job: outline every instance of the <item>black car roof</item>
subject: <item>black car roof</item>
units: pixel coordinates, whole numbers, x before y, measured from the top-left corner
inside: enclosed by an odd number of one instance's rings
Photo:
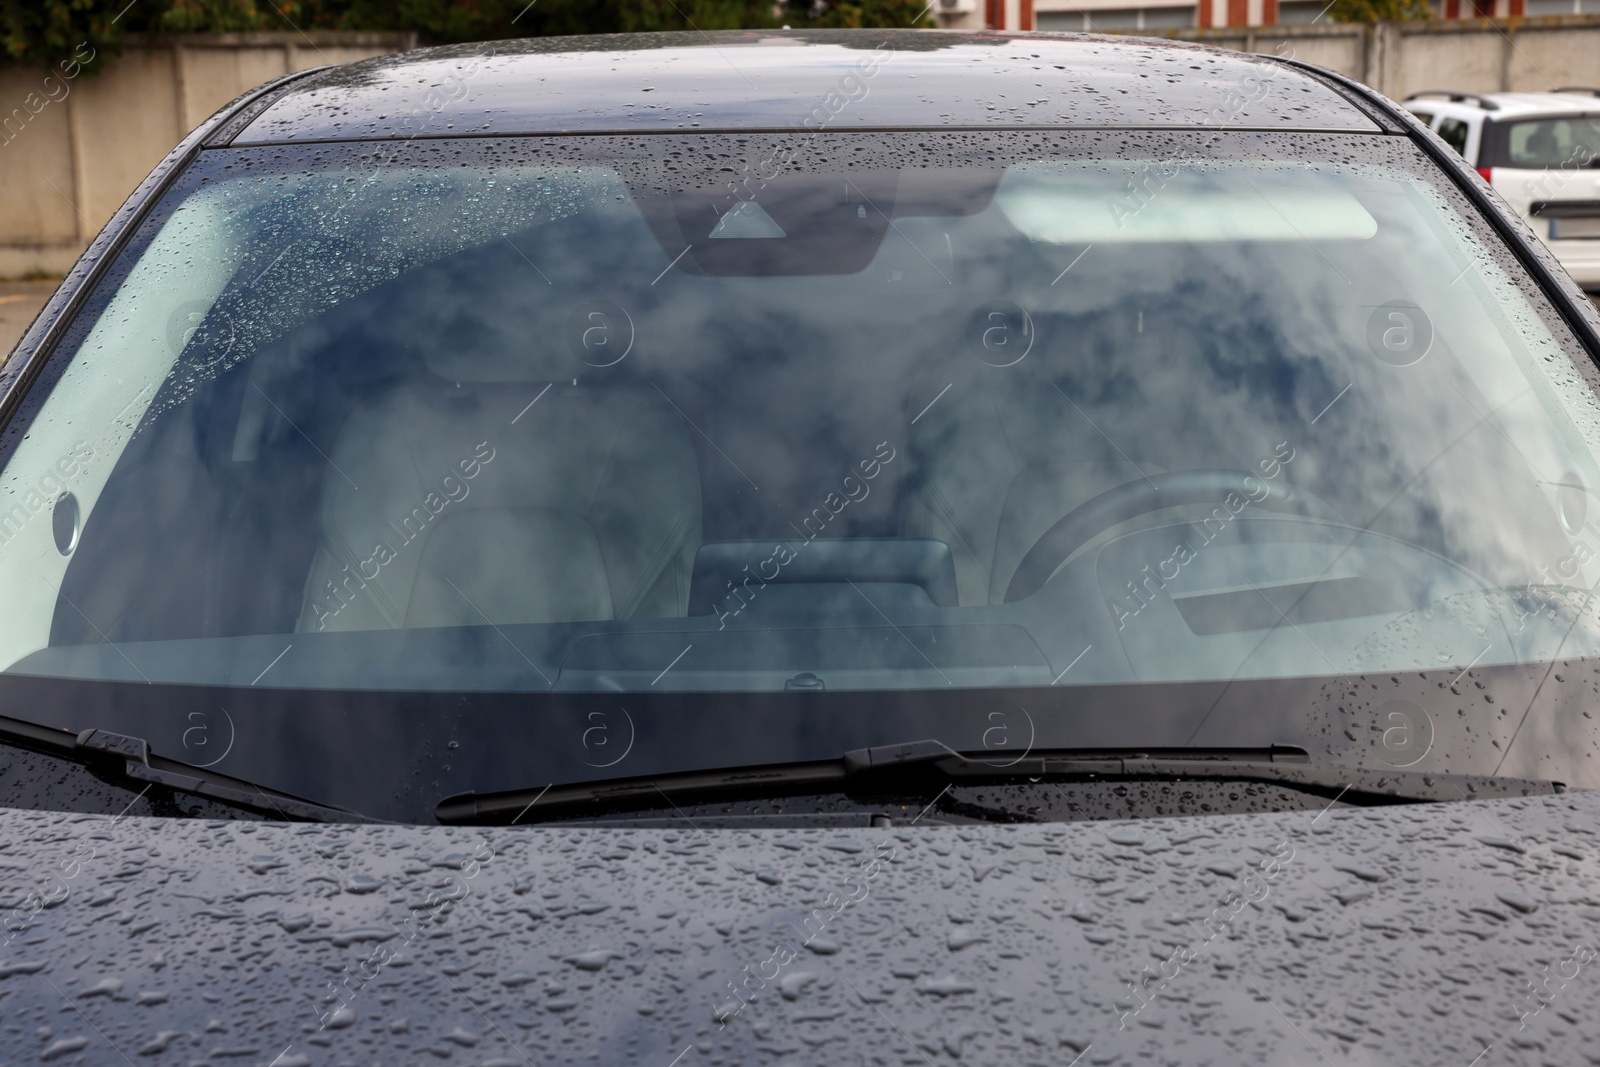
[[[688,32],[529,39],[419,50],[332,68],[296,80],[232,140],[238,144],[449,136],[750,130],[1039,127],[1284,129],[1377,132],[1381,127],[1328,82],[1268,58],[1155,39],[916,30]]]

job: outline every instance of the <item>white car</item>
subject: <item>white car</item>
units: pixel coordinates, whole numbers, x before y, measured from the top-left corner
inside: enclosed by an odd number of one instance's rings
[[[1418,92],[1404,101],[1404,106],[1425,122],[1464,157],[1524,217],[1581,286],[1600,291],[1600,89],[1568,87],[1552,92],[1474,94],[1451,92]]]

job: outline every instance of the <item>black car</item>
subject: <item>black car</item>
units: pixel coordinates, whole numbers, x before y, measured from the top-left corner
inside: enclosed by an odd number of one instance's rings
[[[826,31],[571,38],[428,50],[284,77],[234,102],[187,138],[116,213],[0,372],[1,1063],[339,1064],[1471,1064],[1600,1062],[1597,986],[1600,583],[1600,317],[1548,253],[1468,166],[1400,107],[1353,82],[1292,60],[1096,36]]]

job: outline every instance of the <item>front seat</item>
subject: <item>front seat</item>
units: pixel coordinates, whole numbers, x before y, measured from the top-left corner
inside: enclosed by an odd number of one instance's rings
[[[701,497],[695,454],[682,417],[653,388],[608,380],[616,372],[590,368],[555,342],[548,350],[435,352],[424,359],[433,376],[392,389],[352,412],[330,454],[320,502],[320,542],[308,575],[298,632],[583,621],[685,615],[693,560],[701,539]]]

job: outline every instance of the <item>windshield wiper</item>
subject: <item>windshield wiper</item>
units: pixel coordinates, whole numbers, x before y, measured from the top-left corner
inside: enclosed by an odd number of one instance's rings
[[[937,740],[922,741],[850,751],[838,759],[683,772],[488,793],[464,793],[445,798],[435,809],[440,823],[525,824],[677,807],[682,804],[744,800],[821,792],[866,795],[909,794],[949,785],[1048,780],[1219,779],[1272,783],[1353,804],[1413,803],[1563,793],[1563,783],[1507,777],[1314,765],[1305,749],[1287,745],[1233,749],[1053,750],[1030,753],[1015,761],[997,761],[995,752],[961,753]]]
[[[153,785],[261,814],[297,821],[334,822],[375,822],[359,813],[258,786],[249,781],[154,754],[146,740],[99,729],[87,729],[77,733],[0,715],[0,744],[27,749],[74,762],[123,786]]]

